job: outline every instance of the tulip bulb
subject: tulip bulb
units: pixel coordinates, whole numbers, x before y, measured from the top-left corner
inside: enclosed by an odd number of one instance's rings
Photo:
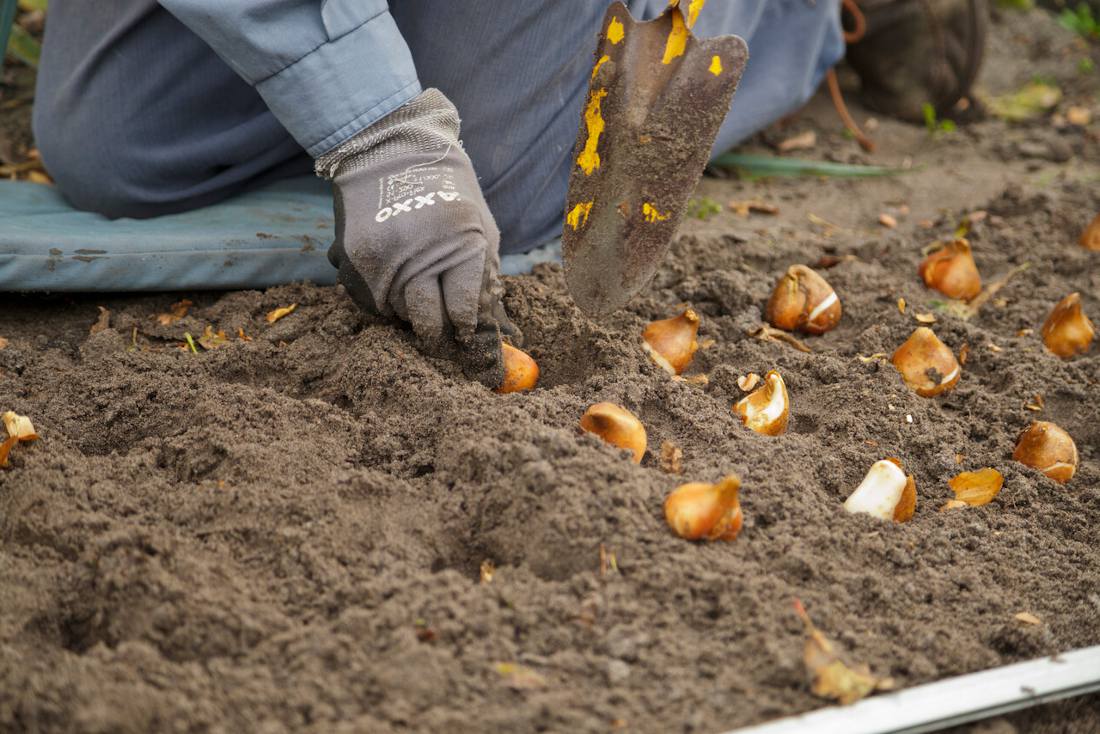
[[[1087,353],[1095,335],[1094,327],[1082,310],[1079,293],[1075,292],[1062,299],[1054,308],[1044,324],[1042,331],[1043,341],[1048,350],[1064,359],[1068,359],[1079,353]]]
[[[681,315],[667,319],[650,322],[643,332],[643,348],[656,363],[671,375],[680,375],[692,361],[695,352],[698,348],[697,335],[700,323],[699,315],[692,309],[688,308]]]
[[[799,331],[819,335],[833,329],[838,323],[842,314],[842,308],[836,293],[826,280],[813,270],[803,265],[795,265],[790,267],[775,287],[766,307],[766,318],[774,327],[788,331]]]
[[[1078,454],[1076,446],[1070,435],[1054,423],[1043,421],[1035,421],[1020,436],[1013,454],[1015,460],[1038,470],[1054,481],[1063,484],[1069,482],[1076,470],[1078,463]]]
[[[502,350],[505,376],[503,383],[496,391],[502,394],[533,390],[539,378],[539,368],[536,362],[525,352],[505,342],[502,345]]]
[[[606,442],[615,446],[633,452],[632,461],[637,464],[641,462],[647,447],[646,431],[640,420],[629,410],[608,402],[600,402],[589,407],[580,420],[580,426],[584,431],[595,434]]]
[[[1082,234],[1079,241],[1081,246],[1088,250],[1100,252],[1100,215],[1097,215]]]
[[[942,293],[950,298],[965,300],[971,300],[980,294],[982,287],[981,278],[971,252],[969,242],[963,238],[959,238],[939,249],[929,254],[921,263],[918,271],[926,286]]]
[[[667,523],[679,537],[690,540],[702,539],[732,541],[739,533],[743,524],[743,516],[739,501],[740,479],[734,475],[729,475],[716,484],[692,483],[680,485],[665,499],[664,512]]]
[[[961,366],[952,352],[928,327],[919,327],[913,333],[894,353],[891,361],[909,387],[923,397],[930,397],[938,395],[954,387],[961,377]]]
[[[916,488],[914,478],[905,474],[899,461],[895,459],[886,459],[877,462],[873,465],[861,483],[852,493],[844,503],[845,511],[854,514],[868,514],[883,520],[892,520],[896,522],[907,522],[914,513],[916,501]]]
[[[789,397],[783,380],[779,373],[773,370],[766,375],[763,385],[733,405],[733,411],[742,418],[743,424],[755,432],[773,436],[782,434],[786,429],[789,417]]]

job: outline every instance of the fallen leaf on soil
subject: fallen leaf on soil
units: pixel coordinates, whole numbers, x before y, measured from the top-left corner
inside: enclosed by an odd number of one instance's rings
[[[817,140],[816,131],[810,130],[781,141],[776,145],[776,149],[781,152],[787,152],[810,149],[816,146]]]
[[[247,336],[241,327],[239,327],[237,337],[242,341],[249,342],[253,341],[252,337]]]
[[[659,460],[659,468],[666,473],[673,474],[681,474],[683,470],[682,463],[683,450],[672,441],[664,441],[661,445]]]
[[[197,341],[205,350],[214,350],[224,346],[230,341],[223,329],[214,333],[212,325],[207,325],[204,330],[203,334]]]
[[[982,506],[993,500],[1002,489],[1004,482],[1004,476],[994,468],[984,468],[975,472],[963,472],[948,481],[949,485],[956,495],[955,499],[965,503],[970,506]]]
[[[492,582],[495,570],[495,566],[491,560],[487,559],[480,564],[480,583],[486,585]]]
[[[804,663],[813,680],[811,692],[819,697],[835,700],[844,706],[853,703],[876,691],[888,690],[895,686],[891,678],[880,679],[872,676],[869,669],[864,663],[851,668],[842,661],[829,640],[815,627],[801,602],[796,599],[794,603],[795,611],[803,622],[808,636],[804,647]]]
[[[862,363],[867,364],[880,360],[886,359],[888,355],[884,353],[875,353],[869,356],[857,355],[857,357]]]
[[[915,320],[923,324],[928,324],[935,323],[937,319],[934,314],[930,313],[915,313],[914,316]]]
[[[895,229],[898,224],[897,219],[893,216],[887,213],[881,213],[878,218],[879,224],[890,229]]]
[[[13,411],[5,411],[2,418],[8,437],[0,446],[0,468],[6,468],[9,464],[8,459],[10,452],[17,443],[34,441],[40,439],[28,417],[17,414]]]
[[[1020,612],[1013,615],[1014,619],[1023,623],[1031,625],[1041,625],[1042,621],[1039,617],[1027,612]]]
[[[600,564],[599,573],[601,577],[606,576],[609,571],[617,573],[618,571],[617,558],[614,552],[608,549],[602,542],[599,547],[599,558]]]
[[[759,374],[751,372],[746,375],[739,377],[737,383],[739,388],[743,391],[748,392],[752,391],[759,382],[761,378]]]
[[[194,304],[189,299],[184,299],[171,306],[168,312],[162,313],[155,316],[158,323],[162,326],[169,326],[180,320],[186,316],[190,307]]]
[[[748,217],[751,212],[769,215],[778,215],[780,209],[776,206],[759,200],[745,200],[743,201],[730,201],[728,205],[730,209],[734,211],[740,217]]]
[[[1016,92],[992,97],[987,100],[987,105],[991,113],[996,116],[1009,121],[1022,121],[1039,116],[1054,108],[1061,101],[1062,93],[1058,87],[1041,82],[1033,81],[1025,85]]]
[[[1077,106],[1070,106],[1066,111],[1065,118],[1072,125],[1080,127],[1084,127],[1090,124],[1091,120],[1091,112],[1088,108]]]
[[[546,679],[540,674],[532,669],[517,663],[498,662],[493,665],[495,671],[504,678],[507,686],[515,690],[531,690],[543,688],[547,685]]]
[[[94,324],[89,328],[89,334],[93,335],[103,331],[109,328],[110,315],[110,311],[106,308],[102,306],[98,306],[99,312],[99,316]]]
[[[294,303],[288,306],[277,308],[267,313],[266,320],[269,324],[274,323],[284,317],[292,313],[296,310],[298,303]]]
[[[800,351],[807,353],[813,352],[807,345],[792,335],[780,330],[774,328],[765,324],[760,326],[756,330],[749,332],[749,336],[765,341],[784,343]]]

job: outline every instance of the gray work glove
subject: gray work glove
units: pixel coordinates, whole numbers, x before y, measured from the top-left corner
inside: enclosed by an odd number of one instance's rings
[[[459,361],[467,375],[495,388],[503,382],[501,335],[520,338],[500,303],[503,290],[499,280],[499,232],[481,192],[473,167],[458,139],[459,121],[456,109],[440,91],[431,88],[317,160],[316,172],[334,183],[335,239],[328,259],[339,269],[338,279],[361,308],[370,313],[397,318],[410,323],[428,351]]]

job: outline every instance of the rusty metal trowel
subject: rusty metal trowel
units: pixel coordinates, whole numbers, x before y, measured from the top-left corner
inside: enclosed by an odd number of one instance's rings
[[[676,0],[660,17],[648,22],[636,22],[622,2],[614,2],[606,12],[574,153],[575,166],[570,179],[562,241],[566,280],[572,297],[580,308],[594,317],[617,310],[650,281],[669,246],[689,198],[704,169],[720,125],[725,118],[748,57],[747,44],[737,36],[725,36],[704,40],[696,39],[689,29],[705,0],[691,0],[687,19]]]

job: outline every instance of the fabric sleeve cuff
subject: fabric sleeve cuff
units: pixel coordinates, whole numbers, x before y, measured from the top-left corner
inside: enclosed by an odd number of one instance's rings
[[[315,158],[341,143],[418,95],[421,90],[411,55],[390,13],[382,12],[341,37],[323,44],[292,64],[256,84],[256,88],[277,118],[306,151]]]

